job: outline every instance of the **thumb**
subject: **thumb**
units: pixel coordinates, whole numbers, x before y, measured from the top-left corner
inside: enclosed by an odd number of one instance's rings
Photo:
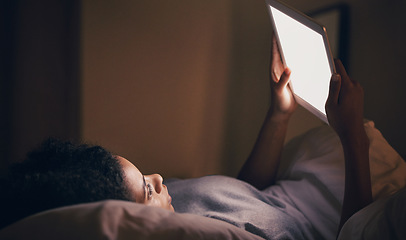
[[[291,70],[288,68],[286,68],[282,74],[280,79],[278,83],[279,88],[285,88],[289,81],[290,76],[291,74]]]
[[[341,86],[341,76],[338,74],[334,73],[331,78],[330,82],[329,95],[327,99],[327,104],[331,104],[332,103],[337,104],[340,92]]]

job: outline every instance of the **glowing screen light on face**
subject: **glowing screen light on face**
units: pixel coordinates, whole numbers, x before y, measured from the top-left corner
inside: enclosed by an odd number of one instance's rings
[[[329,88],[329,84],[332,73],[329,65],[328,58],[322,35],[310,29],[301,23],[295,20],[276,9],[270,6],[278,34],[281,50],[283,53],[286,66],[290,68],[292,72],[290,78],[292,88],[295,94],[310,104],[325,115],[325,104],[328,96]]]

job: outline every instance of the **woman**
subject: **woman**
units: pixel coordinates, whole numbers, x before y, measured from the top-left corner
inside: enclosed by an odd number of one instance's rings
[[[7,182],[3,184],[2,206],[9,206],[4,209],[0,227],[5,226],[26,216],[49,209],[74,204],[110,199],[118,199],[137,202],[152,206],[160,207],[173,211],[172,200],[161,176],[157,174],[144,176],[132,163],[122,157],[113,155],[99,146],[76,145],[51,139],[42,144],[40,148],[30,154],[24,162],[13,166]],[[300,222],[289,214],[296,211],[277,199],[264,199],[259,191],[275,184],[277,171],[289,120],[297,105],[288,84],[291,70],[283,68],[275,38],[273,42],[270,78],[272,102],[252,152],[241,170],[237,180],[224,177],[211,177],[191,180],[195,183],[193,189],[188,189],[191,185],[180,182],[168,183],[176,189],[174,197],[175,209],[182,212],[189,211],[208,216],[220,206],[233,216],[236,205],[229,205],[229,201],[224,201],[223,197],[233,200],[238,194],[239,202],[266,202],[265,211],[271,211],[267,217],[270,223],[266,223],[263,229],[258,229],[261,223],[255,224],[255,212],[241,206],[237,218],[248,216],[249,222],[243,226],[246,230],[265,237],[317,238],[320,234],[296,223]],[[336,61],[337,74],[332,75],[329,97],[325,106],[330,125],[337,133],[343,145],[346,167],[346,176],[344,200],[339,230],[343,224],[351,215],[371,202],[371,192],[369,172],[368,150],[369,144],[363,125],[363,92],[359,84],[350,79],[340,61]],[[204,202],[199,200],[200,195],[213,189],[223,189],[226,194],[219,198]],[[228,216],[212,214],[210,216],[237,224]],[[195,191],[197,186],[201,186],[202,191]],[[211,184],[217,186],[213,188],[206,188]],[[238,188],[231,192],[233,186]],[[189,194],[193,190],[196,195]]]

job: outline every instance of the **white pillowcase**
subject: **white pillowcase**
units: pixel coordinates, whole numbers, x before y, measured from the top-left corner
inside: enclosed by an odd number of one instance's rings
[[[398,239],[406,239],[406,188],[391,196],[380,199],[361,210],[352,216],[344,225],[341,231],[338,240],[356,239],[368,239],[372,240],[391,239],[391,240]]]
[[[406,164],[404,160],[389,144],[378,129],[376,129],[373,122],[371,121],[365,123],[365,128],[370,141],[370,148],[369,152],[370,158],[370,162],[371,180],[373,196],[375,200],[389,196],[406,187]]]
[[[351,239],[406,239],[406,168],[406,163],[400,156],[388,143],[381,134],[374,126],[373,122],[368,122],[366,126],[367,133],[370,139],[370,158],[371,180],[373,196],[375,201],[371,204],[353,215],[344,225],[341,231],[338,239],[342,240]]]
[[[312,174],[335,196],[341,200],[344,190],[344,156],[340,141],[337,135],[329,125],[323,125],[307,132],[291,140],[285,147],[279,171],[279,180],[298,178],[304,174]],[[406,163],[401,157],[387,142],[379,130],[375,128],[374,122],[367,120],[364,124],[366,132],[370,141],[369,158],[370,156],[370,167],[372,190],[374,200],[392,195],[393,194],[406,186]]]
[[[344,154],[338,137],[329,125],[323,125],[291,140],[285,148],[279,172],[279,179],[285,190],[295,196],[299,200],[298,206],[304,205],[303,211],[316,228],[320,226],[326,227],[323,223],[335,216],[338,223],[340,209],[338,204],[336,209],[322,201],[322,197],[316,197],[322,188],[325,196],[333,196],[342,204],[344,189]],[[341,230],[342,239],[361,239],[366,236],[388,236],[389,233],[401,230],[406,226],[406,201],[401,203],[400,199],[406,200],[406,198],[396,193],[402,190],[404,196],[406,196],[406,181],[406,163],[400,156],[388,143],[372,121],[366,121],[364,125],[370,141],[370,147],[369,151],[372,194],[375,202],[366,207],[350,218]],[[314,184],[320,189],[311,193],[310,188],[303,188],[305,192],[300,189],[292,189],[290,185],[284,184],[286,180],[304,179],[311,174]],[[396,212],[405,217],[401,218],[396,216]],[[319,201],[314,204],[315,198]],[[395,224],[393,223],[403,223],[403,225]],[[383,240],[392,238],[379,238]],[[397,234],[405,234],[401,232]]]

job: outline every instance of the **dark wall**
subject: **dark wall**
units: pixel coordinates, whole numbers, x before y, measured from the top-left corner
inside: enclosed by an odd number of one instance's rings
[[[0,1],[0,44],[0,170],[4,169],[8,162],[9,155],[10,127],[10,96],[9,92],[10,88],[11,68],[11,60],[13,45],[13,41],[12,37],[13,33],[13,28],[12,28],[14,16],[14,1]]]
[[[4,170],[9,163],[20,159],[30,150],[46,137],[51,136],[72,139],[78,139],[80,134],[79,123],[79,100],[80,94],[79,79],[80,73],[79,48],[80,16],[80,2],[76,0],[15,1],[1,1],[1,32],[2,40],[1,45],[0,92],[1,96],[0,115],[1,141],[0,170]]]

